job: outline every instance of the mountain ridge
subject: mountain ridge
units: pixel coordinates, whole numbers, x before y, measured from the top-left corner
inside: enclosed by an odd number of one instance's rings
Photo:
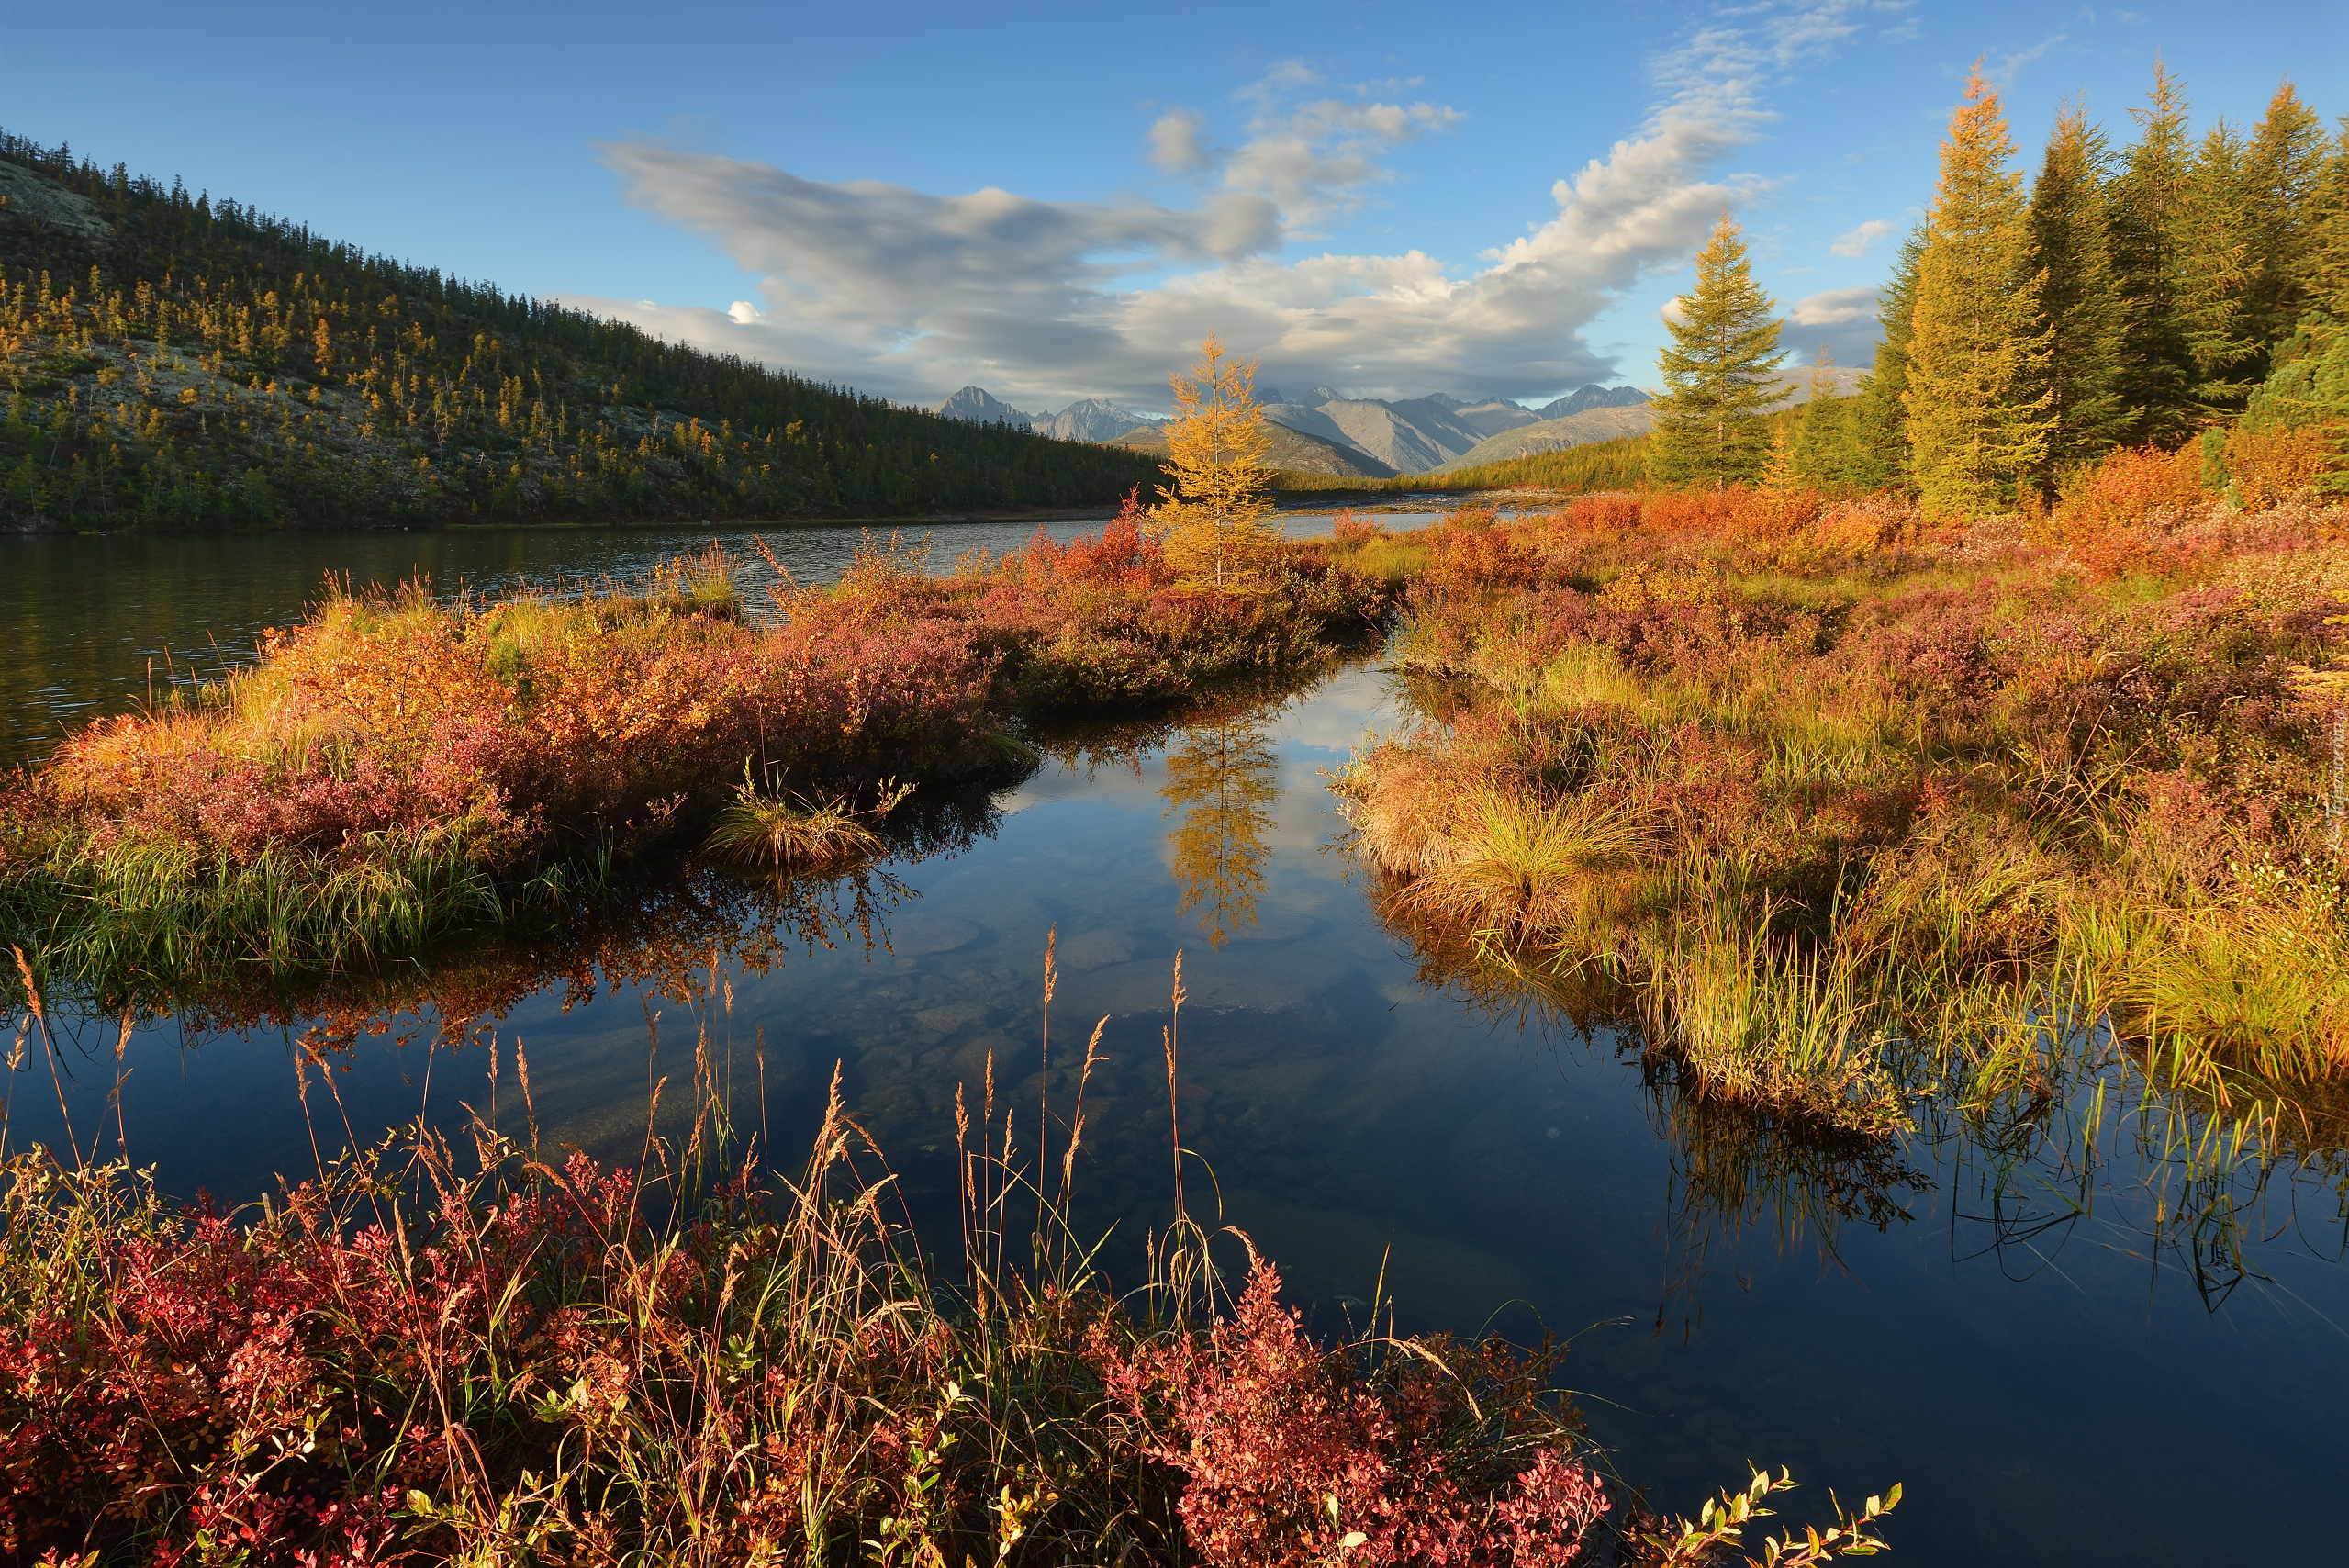
[[[1473,453],[1515,431],[1549,425],[1590,412],[1643,408],[1649,396],[1639,388],[1592,383],[1534,409],[1502,395],[1462,396],[1439,392],[1401,399],[1347,398],[1327,386],[1317,386],[1298,400],[1287,401],[1270,386],[1261,389],[1259,404],[1268,421],[1319,443],[1295,449],[1300,461],[1320,465],[1330,461],[1320,447],[1352,454],[1344,470],[1313,465],[1303,471],[1379,476],[1434,472],[1460,465]],[[1028,430],[1060,440],[1135,445],[1124,439],[1129,432],[1158,426],[1164,421],[1099,398],[1081,399],[1055,415],[1027,414],[976,386],[966,386],[930,409],[941,417]],[[1584,437],[1578,426],[1544,431],[1513,456],[1611,436]],[[1600,421],[1590,428],[1626,427],[1636,421]]]

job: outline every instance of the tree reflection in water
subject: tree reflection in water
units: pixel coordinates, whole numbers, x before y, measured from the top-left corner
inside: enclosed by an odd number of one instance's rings
[[[1672,1154],[1661,1230],[1666,1252],[1657,1331],[1678,1318],[1684,1336],[1702,1319],[1698,1291],[1712,1261],[1754,1233],[1841,1269],[1839,1237],[1853,1222],[1883,1230],[1911,1219],[1914,1195],[1938,1192],[1958,1259],[1986,1256],[2013,1279],[2044,1271],[2086,1220],[2097,1247],[2121,1246],[2156,1271],[2183,1272],[2212,1313],[2247,1279],[2262,1278],[2248,1245],[2293,1232],[2315,1256],[2349,1254],[2349,1089],[2232,1078],[2222,1083],[2180,1071],[2159,1051],[2121,1048],[2109,1029],[2054,1006],[2013,1022],[2003,1051],[1944,1058],[1894,1039],[1887,1066],[1907,1088],[1910,1132],[1872,1139],[1710,1097],[1640,1035],[1628,997],[1602,967],[1564,965],[1541,953],[1506,950],[1417,918],[1391,877],[1371,875],[1371,902],[1384,924],[1414,948],[1420,985],[1443,990],[1495,1025],[1550,1037],[1561,1048],[1604,1048],[1639,1058],[1650,1122]]]
[[[1276,756],[1261,711],[1192,724],[1166,759],[1162,796],[1168,803],[1165,816],[1180,818],[1168,838],[1172,851],[1172,874],[1180,890],[1179,914],[1198,913],[1201,928],[1215,948],[1257,924],[1257,906],[1271,849],[1266,838],[1273,823],[1270,808],[1278,797]]]

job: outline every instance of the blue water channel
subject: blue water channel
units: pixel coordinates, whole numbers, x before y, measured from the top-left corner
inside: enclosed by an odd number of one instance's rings
[[[832,1074],[902,1178],[918,1224],[949,1213],[956,1089],[993,1077],[1005,1104],[1066,1103],[1087,1031],[1107,1017],[1078,1169],[1083,1222],[1111,1234],[1102,1256],[1113,1282],[1141,1277],[1146,1236],[1172,1212],[1163,1035],[1176,952],[1184,954],[1179,1099],[1191,1209],[1247,1229],[1317,1324],[1335,1330],[1386,1282],[1403,1328],[1572,1335],[1567,1371],[1598,1436],[1659,1505],[1686,1511],[1753,1462],[1792,1466],[1813,1507],[1906,1484],[1888,1529],[1901,1561],[1934,1564],[2336,1561],[2332,1488],[2349,1434],[2349,1295],[2341,1153],[2312,1134],[2266,1158],[2142,1088],[2125,1060],[2094,1063],[2049,1104],[1982,1126],[1926,1101],[1915,1134],[1888,1149],[1825,1148],[1689,1105],[1627,1036],[1514,1014],[1473,995],[1381,915],[1324,780],[1365,737],[1415,722],[1398,682],[1366,657],[1305,692],[1233,699],[1169,722],[1062,736],[1026,782],[961,808],[961,828],[869,882],[864,929],[847,889],[823,941],[744,942],[673,917],[647,940],[696,953],[697,978],[643,979],[607,952],[590,995],[518,959],[513,997],[444,1035],[429,972],[389,991],[425,1008],[359,1036],[329,1081],[296,1070],[298,1019],[253,1027],[196,1014],[137,1026],[117,1063],[114,1021],[68,1021],[61,1081],[30,1052],[8,1083],[6,1138],[127,1152],[170,1189],[240,1203],[420,1114],[446,1127],[476,1111],[510,1134],[634,1161],[655,1083],[679,1097],[699,1055],[744,1128],[789,1159],[804,1148]],[[522,530],[509,532],[6,541],[0,556],[15,621],[6,697],[17,756],[36,756],[60,724],[136,703],[151,655],[201,667],[293,616],[322,573],[478,585],[627,573],[710,535]],[[856,531],[769,532],[795,576],[837,571]],[[1024,525],[939,527],[936,556],[1018,543]],[[1054,931],[1061,977],[1046,1065],[1037,1036],[1042,952]],[[745,908],[702,897],[706,920]]]

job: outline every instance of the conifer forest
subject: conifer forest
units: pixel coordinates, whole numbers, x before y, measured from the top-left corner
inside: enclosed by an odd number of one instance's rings
[[[1156,464],[1123,451],[955,421],[654,339],[635,328],[375,255],[237,204],[74,159],[70,150],[0,134],[0,372],[8,403],[0,442],[0,525],[21,530],[414,525],[454,521],[643,521],[787,516],[894,516],[1105,503],[1157,476]]]

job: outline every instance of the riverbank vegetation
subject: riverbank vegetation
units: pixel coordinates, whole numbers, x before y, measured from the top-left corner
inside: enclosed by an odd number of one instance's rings
[[[2048,517],[1937,529],[1908,504],[1753,489],[1589,497],[1561,512],[1504,523],[1460,513],[1437,532],[1398,656],[1437,722],[1367,749],[1339,785],[1398,916],[1462,935],[1490,965],[1534,978],[1575,1014],[1631,1017],[1718,1096],[1769,1103],[1862,1131],[1896,1126],[1905,1096],[1946,1070],[2039,1071],[2006,1048],[2039,1028],[2109,1027],[2237,1086],[2329,1079],[2349,1067],[2349,927],[2338,864],[2337,701],[2323,678],[2349,624],[2349,512],[2299,502],[2248,514],[2199,489],[2199,472],[2126,451],[2081,478]]]
[[[783,577],[764,605],[745,606],[725,552],[674,562],[642,581],[442,599],[421,581],[391,589],[332,586],[303,624],[265,634],[257,661],[195,691],[85,729],[0,799],[0,907],[15,941],[68,974],[187,973],[228,953],[273,971],[375,965],[461,928],[531,923],[606,887],[615,869],[696,853],[716,825],[719,853],[833,862],[882,847],[869,813],[907,792],[998,777],[1026,766],[1023,722],[1054,713],[1169,701],[1223,679],[1301,672],[1377,625],[1385,601],[1380,586],[1307,550],[1270,551],[1249,595],[1186,593],[1132,504],[1097,535],[969,559],[934,576],[923,548],[871,542],[835,586],[800,588]]]
[[[1139,1289],[1113,1290],[1098,1244],[1079,1244],[1066,1226],[1084,1147],[1083,1092],[1102,1037],[1095,1028],[1065,1119],[1042,1107],[1034,1146],[988,1070],[956,1103],[959,1255],[923,1249],[880,1153],[843,1110],[837,1077],[803,1178],[769,1188],[733,1143],[718,1061],[697,1050],[692,1128],[674,1146],[650,1137],[634,1170],[540,1148],[526,1062],[514,1058],[532,1137],[519,1146],[475,1119],[467,1151],[416,1127],[237,1215],[161,1199],[151,1174],[35,1150],[8,1159],[1,1202],[0,1546],[41,1562],[203,1562],[231,1547],[243,1562],[356,1564],[468,1562],[789,1563],[1082,1561],[1549,1564],[1606,1561],[1688,1567],[1724,1561],[1786,1484],[1761,1473],[1690,1520],[1656,1517],[1608,1469],[1554,1378],[1562,1348],[1379,1332],[1374,1321],[1323,1344],[1281,1303],[1278,1270],[1236,1231],[1210,1232],[1183,1211],[1148,1249]],[[1771,1562],[1806,1565],[1872,1549],[1898,1490],[1820,1530],[1758,1545]],[[1179,969],[1166,1048],[1171,1118],[1181,991]]]
[[[650,521],[796,516],[917,516],[949,511],[1104,504],[1159,474],[1155,462],[1124,450],[960,422],[654,339],[635,328],[364,252],[277,218],[0,134],[0,527],[34,530],[363,526],[483,521]]]
[[[2333,146],[2287,83],[2247,140],[2222,125],[2192,148],[2180,85],[2159,67],[2139,141],[2117,156],[2075,110],[2060,116],[2039,181],[2027,193],[1997,97],[1977,75],[1943,142],[1940,192],[1885,294],[1885,340],[1862,394],[1773,414],[1781,330],[1725,211],[1674,319],[1647,476],[1689,487],[1589,495],[1546,517],[1461,511],[1429,539],[1400,657],[1441,722],[1367,751],[1341,785],[1394,915],[1471,943],[1483,963],[1542,987],[1569,1014],[1631,1017],[1711,1092],[1869,1134],[1898,1124],[1904,1099],[1941,1074],[2043,1072],[2027,1040],[2108,1028],[2226,1092],[2331,1080],[2349,1069],[2349,929],[2340,863],[2342,705],[2348,484],[2349,139]],[[1369,534],[1332,545],[1366,560],[1394,546]]]

